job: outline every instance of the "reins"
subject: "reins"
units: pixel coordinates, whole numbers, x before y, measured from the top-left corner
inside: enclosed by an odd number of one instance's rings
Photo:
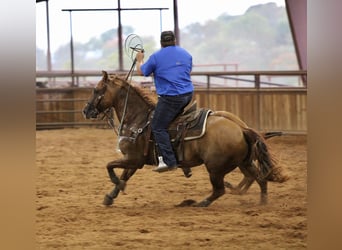
[[[109,126],[113,129],[116,135],[118,136],[119,131],[115,129],[115,127],[113,115],[113,111],[112,107],[108,109],[104,112],[104,115],[102,119],[106,118],[105,117],[107,118],[107,122]],[[109,112],[109,116],[108,114]]]

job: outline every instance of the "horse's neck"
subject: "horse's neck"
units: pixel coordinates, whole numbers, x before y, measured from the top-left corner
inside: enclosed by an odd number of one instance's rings
[[[133,89],[128,90],[124,89],[117,95],[120,96],[114,100],[113,106],[115,110],[117,116],[119,120],[126,124],[140,124],[148,121],[146,119],[150,111],[148,106],[146,102],[141,97],[137,95]],[[129,93],[127,97],[127,92]]]

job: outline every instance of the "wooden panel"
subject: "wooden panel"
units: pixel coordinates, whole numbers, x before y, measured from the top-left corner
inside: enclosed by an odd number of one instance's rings
[[[200,89],[195,91],[194,98],[198,102],[198,107],[209,108],[213,110],[225,110],[233,113],[237,115],[251,127],[261,131],[270,131],[274,130],[279,131],[302,132],[307,132],[307,91],[304,89],[280,89],[263,89],[259,90],[253,89],[218,89],[212,90]],[[48,114],[41,114],[37,113],[36,118],[37,123],[50,122],[85,122],[81,112],[85,104],[91,93],[92,89],[88,88],[72,88],[70,89],[37,89],[37,100],[46,100],[46,102],[41,102],[37,101],[36,111],[52,111]],[[64,102],[63,99],[74,99],[74,101]],[[68,113],[62,113],[59,111],[71,111]],[[56,99],[56,101],[50,101]]]
[[[253,89],[243,89],[239,90],[233,89],[225,89],[223,90],[208,91],[206,90],[197,90],[195,94],[199,107],[208,107],[214,110],[225,110],[233,113],[237,115],[251,127],[263,131],[275,130],[297,132],[307,132],[307,118],[306,107],[307,93],[305,89],[290,89],[286,90],[282,89],[261,89],[260,91]]]
[[[290,92],[277,92],[273,91],[273,92],[262,93],[260,100],[260,127],[264,130],[274,130],[291,131],[295,131],[302,132],[307,130],[307,123],[306,104],[306,92],[297,91],[299,92],[292,91]]]
[[[37,112],[36,117],[36,123],[45,122],[69,122],[74,120],[74,114],[71,112],[60,112],[63,111],[70,111],[74,110],[74,102],[70,101],[62,101],[68,99],[73,99],[73,91],[47,91],[45,92],[38,92],[36,96],[38,100],[42,100],[39,102],[37,102],[36,111],[42,111],[41,113]],[[40,102],[45,101],[46,102]]]

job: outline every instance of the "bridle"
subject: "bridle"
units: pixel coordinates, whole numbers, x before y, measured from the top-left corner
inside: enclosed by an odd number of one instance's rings
[[[125,99],[124,107],[120,124],[117,129],[114,122],[113,114],[113,110],[111,106],[110,106],[106,109],[102,111],[99,111],[98,107],[100,103],[104,97],[105,93],[106,92],[108,83],[104,83],[104,87],[99,90],[98,91],[95,87],[92,93],[97,94],[96,92],[97,92],[101,91],[99,95],[90,101],[88,101],[85,107],[85,109],[91,109],[97,117],[101,112],[103,116],[97,119],[102,120],[107,119],[109,126],[113,129],[117,136],[121,136],[122,129],[124,120],[127,112],[127,108],[129,93],[131,85],[129,83],[128,86],[127,91]],[[122,87],[121,83],[116,85],[118,85]],[[125,78],[127,79],[129,75]]]
[[[101,101],[103,98],[105,94],[106,88],[106,84],[103,89],[100,90],[102,93],[95,98],[97,99],[92,99],[91,102],[88,101],[85,106],[84,110],[88,110],[90,109],[94,111],[95,111],[96,116],[101,113],[98,109],[98,106]],[[96,93],[98,90],[97,91],[95,87],[93,90],[93,93]],[[106,111],[106,110],[102,112],[105,113]],[[83,114],[84,115],[85,115],[84,111]]]
[[[123,123],[126,116],[128,100],[131,85],[132,84],[128,83],[128,87],[126,95],[125,100],[123,111],[119,127],[116,130],[113,115],[113,110],[111,106],[102,112],[103,113],[102,120],[106,118],[109,125],[114,131],[118,137],[122,137],[122,133]],[[125,42],[126,52],[130,51],[132,52],[131,57],[133,57],[133,52],[137,52],[139,51],[144,52],[143,45],[142,47],[142,42],[138,36],[132,33],[129,37],[127,37]],[[104,88],[102,89],[103,93],[90,103],[88,102],[85,108],[90,108],[98,115],[101,113],[97,108],[99,104],[103,98],[107,87],[107,83],[104,83]],[[132,81],[133,74],[137,61],[134,57],[131,67],[126,76],[125,79],[126,82]],[[133,131],[134,137],[129,139],[136,140],[137,136],[142,133],[145,128],[149,125],[149,121],[141,128],[137,129],[137,131]],[[131,44],[134,39],[139,41],[133,46]],[[96,93],[96,87],[93,92]]]

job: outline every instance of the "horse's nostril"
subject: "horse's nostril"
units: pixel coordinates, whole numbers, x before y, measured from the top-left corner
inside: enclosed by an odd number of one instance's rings
[[[83,109],[82,112],[82,113],[85,118],[87,113],[86,109]]]
[[[84,109],[82,112],[85,119],[96,119],[99,113],[97,110],[88,109]]]
[[[82,112],[83,116],[88,119],[89,117],[89,103],[87,103],[83,109]]]

